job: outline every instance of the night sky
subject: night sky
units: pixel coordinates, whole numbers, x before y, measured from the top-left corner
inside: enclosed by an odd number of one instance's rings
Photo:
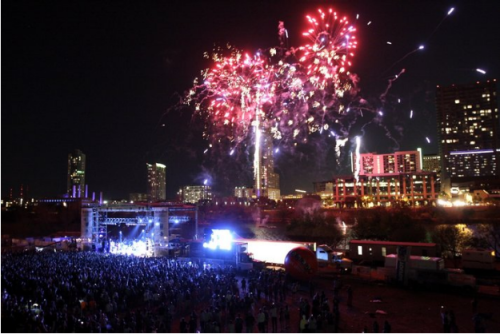
[[[128,198],[130,192],[146,192],[146,163],[159,162],[167,165],[167,194],[171,199],[182,185],[200,184],[209,173],[215,188],[222,170],[209,171],[202,162],[206,144],[191,127],[191,114],[184,108],[175,108],[182,94],[191,87],[193,80],[207,65],[203,52],[212,50],[214,45],[231,44],[250,53],[279,44],[277,32],[278,21],[284,21],[289,34],[288,45],[303,44],[302,32],[307,28],[305,16],[330,7],[347,16],[357,29],[358,46],[351,70],[359,76],[360,95],[374,104],[388,85],[388,80],[405,68],[405,73],[393,83],[388,95],[390,106],[384,106],[384,122],[373,122],[357,131],[364,137],[361,152],[389,153],[395,150],[414,150],[421,146],[425,154],[438,153],[434,100],[436,86],[472,82],[500,77],[500,1],[255,1],[44,1],[2,0],[2,160],[2,197],[7,196],[11,187],[18,196],[21,184],[29,188],[30,197],[49,197],[63,194],[66,188],[67,156],[73,149],[81,149],[87,156],[86,182],[90,192],[103,192],[106,199]],[[281,178],[282,194],[292,193],[296,189],[312,190],[312,182],[325,180],[335,173],[329,161],[319,162],[302,154],[284,152],[282,157],[276,156],[276,166]],[[251,163],[240,167],[251,175]],[[403,57],[424,44],[426,48]],[[487,73],[483,76],[476,68],[484,69]],[[456,9],[447,17],[450,7]]]

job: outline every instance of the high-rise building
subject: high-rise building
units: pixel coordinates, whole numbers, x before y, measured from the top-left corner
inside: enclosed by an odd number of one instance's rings
[[[414,172],[421,171],[420,151],[400,151],[395,153],[387,154],[366,153],[360,154],[359,175],[375,176],[385,174],[409,173]],[[353,155],[353,172],[355,172],[356,160],[356,155]]]
[[[240,187],[235,187],[234,192],[234,196],[237,198],[252,198],[254,190],[253,188],[249,188],[242,186]]]
[[[211,187],[207,185],[199,185],[197,186],[185,186],[181,189],[182,199],[183,203],[191,203],[196,204],[201,200],[212,201],[212,194]]]
[[[436,173],[430,172],[419,171],[417,172],[411,172],[380,174],[376,176],[372,175],[363,175],[356,178],[353,176],[335,176],[332,181],[325,181],[322,187],[318,184],[314,186],[318,189],[323,188],[328,189],[332,184],[333,197],[332,205],[339,207],[356,207],[387,206],[399,203],[410,206],[433,205],[439,192],[439,187],[436,181]],[[326,194],[318,193],[323,199]]]
[[[335,184],[333,181],[326,181],[322,182],[313,182],[314,190],[314,194],[320,196],[322,200],[326,200],[334,198],[333,197],[334,190]]]
[[[69,197],[76,198],[80,198],[85,196],[85,179],[86,157],[80,149],[75,149],[72,153],[68,154],[68,163],[67,186],[67,193]]]
[[[441,161],[440,156],[436,154],[431,154],[433,155],[424,155],[423,158],[423,165],[422,170],[424,171],[428,171],[438,173],[440,173],[441,167]]]
[[[453,85],[445,87],[437,86],[436,101],[441,163],[441,178],[451,183],[486,177],[496,178],[500,175],[499,170],[499,114],[498,109],[496,79],[487,81],[461,85]]]
[[[359,165],[357,161],[357,155],[352,156],[353,175],[337,176],[332,180],[315,183],[315,192],[324,199],[328,198],[328,193],[332,190],[332,205],[340,207],[348,206],[355,207],[386,206],[396,204],[415,206],[422,205],[432,205],[435,201],[439,192],[439,186],[435,172],[422,170],[422,153],[419,149],[414,151],[401,151],[388,154],[364,153],[359,155]]]
[[[260,167],[260,195],[275,200],[280,200],[280,195],[279,174],[274,172],[274,162],[272,136],[268,133],[262,130],[261,135],[261,160]],[[257,189],[257,183],[259,180],[255,179],[255,183],[254,187]]]
[[[147,164],[148,178],[148,201],[160,201],[166,199],[166,166],[162,164],[158,163],[152,164]]]
[[[129,193],[129,201],[134,202],[147,202],[148,200],[148,194],[144,193]]]

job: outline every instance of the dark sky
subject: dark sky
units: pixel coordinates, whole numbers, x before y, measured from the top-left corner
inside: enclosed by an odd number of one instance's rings
[[[181,186],[200,183],[204,177],[200,156],[204,148],[191,129],[189,112],[171,112],[182,93],[190,87],[194,78],[206,67],[202,52],[210,51],[215,43],[222,45],[228,42],[249,52],[278,45],[277,22],[283,20],[289,34],[289,45],[300,45],[306,25],[305,14],[314,14],[319,7],[327,9],[332,3],[324,1],[257,0],[241,1],[42,1],[2,0],[2,71],[1,140],[2,198],[13,188],[16,197],[20,185],[28,186],[32,197],[55,196],[66,192],[67,154],[77,147],[87,155],[87,182],[90,192],[104,192],[105,198],[127,198],[129,192],[146,192],[146,162],[159,162],[167,165],[167,193],[171,198]],[[391,106],[384,107],[384,121],[364,126],[362,152],[424,149],[424,153],[438,153],[434,106],[435,85],[440,84],[465,83],[500,77],[500,1],[334,1],[333,8],[349,17],[357,29],[358,48],[351,70],[360,77],[361,96],[375,103],[387,86],[389,78],[405,67],[406,72],[393,84],[389,94]],[[333,174],[333,168],[323,161],[320,173],[311,160],[294,161],[294,153],[284,153],[282,160],[277,155],[276,164],[281,177],[282,193],[291,193],[296,189],[312,190],[312,183]],[[426,48],[400,59],[423,44]],[[212,175],[214,182],[223,171],[219,170]],[[486,76],[476,72],[476,68],[487,70]],[[452,6],[456,10],[449,16],[445,16]],[[415,116],[409,118],[411,108]],[[242,166],[250,171],[252,166]]]

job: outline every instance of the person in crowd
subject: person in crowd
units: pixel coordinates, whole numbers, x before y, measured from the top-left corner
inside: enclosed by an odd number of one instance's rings
[[[383,328],[383,333],[391,333],[391,327],[390,323],[386,320],[385,320]]]

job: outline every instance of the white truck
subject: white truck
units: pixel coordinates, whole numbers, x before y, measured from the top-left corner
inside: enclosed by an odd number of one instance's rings
[[[339,269],[343,271],[351,271],[352,267],[352,260],[344,257],[344,252],[335,251],[327,245],[319,245],[316,249],[316,256],[319,267],[323,266],[334,265]]]

